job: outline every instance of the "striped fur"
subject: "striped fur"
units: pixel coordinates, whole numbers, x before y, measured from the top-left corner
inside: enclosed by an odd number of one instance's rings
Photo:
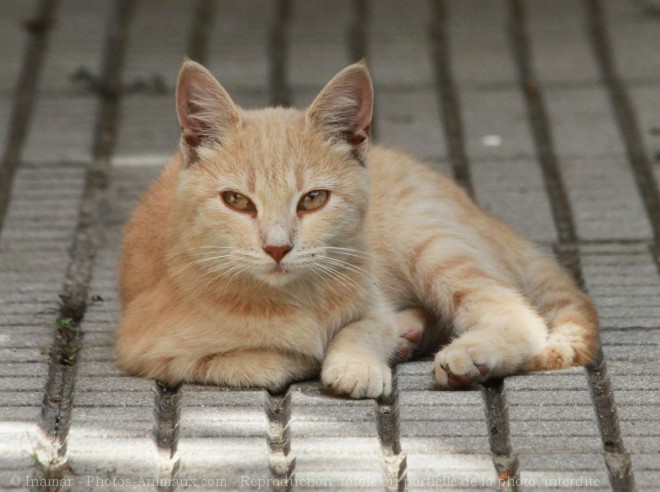
[[[495,218],[482,211],[454,183],[402,153],[368,143],[373,94],[365,64],[352,65],[334,77],[307,112],[279,108],[251,111],[239,109],[205,68],[187,60],[180,75],[177,97],[182,133],[181,150],[145,194],[124,232],[120,286],[123,309],[115,350],[120,367],[133,374],[172,383],[191,382],[274,388],[321,373],[322,381],[338,393],[371,398],[390,391],[390,363],[424,351],[438,350],[433,366],[436,381],[442,386],[457,387],[521,371],[557,369],[591,362],[597,345],[597,315],[590,300],[561,268]],[[331,190],[327,204],[313,213],[297,214],[295,205],[306,192],[316,189]],[[233,190],[250,198],[258,211],[250,215],[232,210],[219,199],[223,190]],[[293,247],[278,267],[263,247],[274,240]],[[199,101],[214,101],[206,108]]]

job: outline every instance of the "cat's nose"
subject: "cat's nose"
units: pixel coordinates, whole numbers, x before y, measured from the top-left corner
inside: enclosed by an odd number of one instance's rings
[[[279,264],[284,257],[292,248],[290,245],[272,246],[274,245],[265,245],[263,248],[265,252],[273,258]]]

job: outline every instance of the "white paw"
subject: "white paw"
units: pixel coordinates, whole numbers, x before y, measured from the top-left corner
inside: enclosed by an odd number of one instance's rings
[[[498,349],[496,343],[476,342],[472,341],[468,342],[457,339],[436,354],[433,366],[434,377],[441,386],[455,389],[465,387],[485,380],[492,376],[495,369],[499,368],[503,352]]]
[[[376,398],[382,395],[387,396],[391,391],[391,369],[386,363],[369,356],[345,353],[328,354],[324,362],[321,374],[321,379],[324,385],[330,388],[336,393],[350,396],[352,398]]]

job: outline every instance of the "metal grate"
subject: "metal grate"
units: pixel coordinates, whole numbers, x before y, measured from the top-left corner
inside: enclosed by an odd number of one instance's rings
[[[562,472],[581,477],[606,470],[610,488],[619,491],[656,488],[658,476],[657,391],[657,306],[651,301],[660,290],[660,198],[655,171],[631,93],[640,86],[657,96],[657,79],[631,79],[616,67],[633,45],[612,46],[608,8],[636,26],[657,21],[618,1],[585,0],[581,5],[513,0],[506,2],[413,2],[346,0],[337,3],[283,0],[265,2],[116,0],[109,8],[74,0],[40,0],[26,25],[28,40],[20,71],[0,171],[0,281],[9,286],[2,291],[2,334],[0,347],[7,359],[0,363],[0,377],[10,389],[0,394],[0,419],[19,430],[0,430],[10,438],[5,461],[0,460],[0,487],[7,486],[10,475],[73,478],[72,489],[106,485],[105,479],[142,476],[153,463],[157,468],[156,487],[169,490],[173,479],[190,479],[215,469],[218,478],[235,477],[215,488],[232,489],[258,487],[242,479],[270,476],[273,490],[330,488],[322,479],[329,476],[335,489],[504,488],[512,490],[551,488]],[[603,351],[583,382],[576,371],[517,377],[494,381],[481,387],[482,402],[471,392],[437,394],[429,390],[428,362],[402,365],[393,371],[393,395],[375,402],[352,402],[327,398],[314,382],[297,384],[280,393],[231,391],[199,387],[169,388],[157,382],[154,389],[115,372],[110,350],[117,309],[113,285],[119,230],[135,197],[156,172],[147,154],[135,157],[124,149],[172,147],[177,128],[164,125],[151,134],[135,113],[119,111],[136,104],[170,108],[171,90],[130,81],[136,72],[148,78],[151,68],[166,70],[169,85],[181,58],[178,49],[212,66],[237,100],[285,105],[302,104],[319,89],[300,75],[316,79],[314,51],[328,49],[335,58],[327,62],[330,75],[347,62],[370,55],[379,97],[375,124],[380,139],[414,151],[439,169],[450,169],[454,179],[480,201],[487,195],[489,168],[500,172],[508,159],[525,171],[526,184],[547,203],[551,242],[545,242],[583,287],[590,287],[591,269],[622,261],[632,274],[622,280],[641,287],[628,297],[639,302],[640,320],[621,325],[629,310],[620,297],[610,301],[596,282],[594,295],[608,313],[616,308],[625,314],[604,317],[603,343],[614,379],[640,381],[616,390],[626,403],[621,424]],[[603,109],[621,140],[621,189],[612,189],[634,205],[604,225],[645,213],[636,232],[583,238],[584,206],[574,193],[576,171],[560,137],[562,124],[580,128],[576,121],[560,121],[552,111],[559,95],[572,90],[603,91],[611,105]],[[44,119],[50,129],[61,123],[38,107],[63,98],[87,102],[95,97],[91,150],[84,163],[61,150],[51,151],[60,157],[29,163],[29,157],[49,154],[28,138]],[[55,170],[78,187],[66,196],[69,211],[52,219],[67,224],[65,231],[28,229],[26,248],[39,258],[70,256],[69,264],[48,264],[48,274],[34,280],[15,245],[25,207],[21,195],[57,182]],[[78,27],[68,19],[98,19],[107,16],[99,76],[74,95],[48,78],[67,66],[69,44],[51,41],[52,33],[74,33]],[[599,80],[556,82],[541,68],[555,61],[543,43],[534,45],[538,16],[548,15],[551,30],[580,33],[588,49],[581,55],[592,64]],[[511,135],[521,140],[521,156],[482,150],[474,133],[482,118],[512,122]],[[470,78],[465,54],[483,55],[489,70],[511,62],[510,73]],[[153,27],[152,15],[174,20],[157,34],[137,30]],[[522,111],[513,118],[502,110],[510,99]],[[499,101],[474,113],[473,99]],[[631,458],[622,441],[632,443],[638,483],[636,487]],[[556,26],[568,15],[580,20],[578,27]],[[580,150],[597,162],[591,142],[584,141]],[[565,422],[568,434],[553,435],[553,423]],[[593,443],[592,422],[599,428],[601,451]],[[162,37],[163,46],[149,46],[150,33]],[[604,185],[619,185],[618,174],[604,177]],[[566,401],[561,407],[550,395],[558,390]],[[174,28],[187,22],[190,26],[185,38]],[[90,31],[75,39],[95,39],[99,33]],[[544,457],[548,446],[561,464]],[[267,436],[264,447],[254,443],[257,435]],[[52,277],[63,283],[41,289]],[[45,356],[35,344],[50,344]],[[499,191],[511,190],[495,177]],[[151,57],[170,57],[147,66]],[[324,444],[337,449],[325,456]],[[19,486],[37,488],[22,478]],[[582,415],[595,410],[595,421]],[[375,452],[382,467],[373,468]],[[18,435],[30,435],[27,445]]]

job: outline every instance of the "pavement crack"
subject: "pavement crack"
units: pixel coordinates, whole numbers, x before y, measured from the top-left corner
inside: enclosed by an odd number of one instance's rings
[[[89,291],[95,260],[102,235],[103,223],[102,212],[108,178],[118,119],[118,99],[100,97],[96,128],[92,148],[92,159],[88,164],[84,181],[82,198],[79,205],[77,225],[70,250],[71,259],[68,266],[60,295],[60,304],[54,324],[54,341],[50,353],[49,373],[44,392],[38,438],[34,454],[43,465],[35,470],[35,479],[62,477],[68,470],[66,444],[70,427],[77,371],[83,339],[82,323],[88,305]],[[135,0],[117,0],[114,14],[109,21],[103,63],[103,78],[109,86],[118,86],[121,75],[129,25]]]

